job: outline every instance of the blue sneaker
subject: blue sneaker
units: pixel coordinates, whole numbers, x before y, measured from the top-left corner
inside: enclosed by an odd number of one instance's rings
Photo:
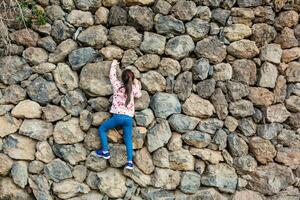
[[[125,168],[131,170],[132,170],[134,166],[132,161],[127,161]]]
[[[102,151],[101,149],[97,149],[99,150],[96,150],[96,155],[99,157],[106,159],[110,159],[110,153],[107,151]]]

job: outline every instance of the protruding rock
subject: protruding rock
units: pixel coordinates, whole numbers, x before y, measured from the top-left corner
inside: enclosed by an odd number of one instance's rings
[[[198,58],[202,58],[200,57],[207,58],[211,63],[216,64],[217,64],[223,61],[225,58],[227,54],[226,51],[226,46],[219,40],[215,37],[208,37],[198,42],[195,49],[195,52]]]
[[[192,94],[185,102],[182,107],[183,108],[183,112],[188,115],[201,118],[206,118],[211,116],[215,111],[215,110],[212,104],[207,100],[203,99],[198,96],[194,94]]]
[[[270,141],[264,139],[259,137],[253,137],[250,141],[249,148],[250,146],[250,150],[254,155],[259,162],[263,164],[267,164],[269,162],[273,161],[273,159],[276,155],[276,151],[274,146],[272,145]]]
[[[165,119],[172,114],[181,112],[181,106],[179,101],[177,97],[174,95],[166,93],[156,93],[152,98],[150,104],[150,106],[154,112],[154,113],[156,117]]]
[[[150,129],[147,134],[147,146],[149,151],[152,152],[163,146],[168,142],[171,137],[172,134],[167,120],[163,120],[159,122],[156,125]]]
[[[216,165],[209,165],[207,169],[207,174],[206,174],[201,178],[201,182],[203,185],[210,186],[218,187],[218,189],[224,192],[233,193],[235,192],[237,185],[237,175],[234,169],[226,164],[220,164]]]
[[[169,40],[166,45],[165,54],[166,54],[176,59],[181,59],[188,56],[194,49],[195,47],[195,45],[192,39],[189,35],[180,35],[182,36],[177,36]]]

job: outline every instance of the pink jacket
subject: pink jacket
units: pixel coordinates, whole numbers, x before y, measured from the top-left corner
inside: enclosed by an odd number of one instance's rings
[[[134,115],[135,110],[134,103],[134,98],[132,97],[138,98],[142,97],[141,96],[141,89],[139,85],[140,84],[133,84],[132,89],[131,100],[127,106],[127,108],[125,104],[127,96],[125,93],[125,89],[123,85],[122,81],[118,80],[116,73],[116,65],[111,65],[109,77],[112,85],[113,87],[113,99],[112,106],[110,112],[116,114],[120,114],[127,115],[133,117]]]

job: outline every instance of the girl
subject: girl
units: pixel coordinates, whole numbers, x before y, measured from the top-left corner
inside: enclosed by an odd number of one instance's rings
[[[134,74],[130,69],[125,69],[122,73],[121,77],[122,81],[118,81],[116,73],[116,67],[118,64],[118,60],[113,60],[111,65],[109,77],[113,88],[113,99],[112,106],[110,111],[113,115],[110,119],[106,120],[99,128],[98,130],[101,141],[102,149],[96,150],[97,155],[106,159],[110,159],[109,148],[107,142],[107,137],[106,132],[110,129],[120,126],[123,128],[123,135],[126,147],[127,160],[126,169],[133,169],[133,161],[132,163],[133,156],[132,137],[132,133],[134,110],[134,97],[138,98],[141,97],[141,90],[140,85],[135,82]]]

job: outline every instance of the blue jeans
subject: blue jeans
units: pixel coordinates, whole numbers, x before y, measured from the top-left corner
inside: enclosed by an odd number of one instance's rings
[[[127,159],[128,161],[132,161],[133,156],[132,137],[133,118],[129,116],[125,115],[118,114],[114,114],[111,118],[107,120],[99,127],[98,131],[101,142],[103,152],[104,151],[108,151],[109,149],[107,139],[107,131],[120,125],[123,129],[123,137],[125,142],[126,148]]]

